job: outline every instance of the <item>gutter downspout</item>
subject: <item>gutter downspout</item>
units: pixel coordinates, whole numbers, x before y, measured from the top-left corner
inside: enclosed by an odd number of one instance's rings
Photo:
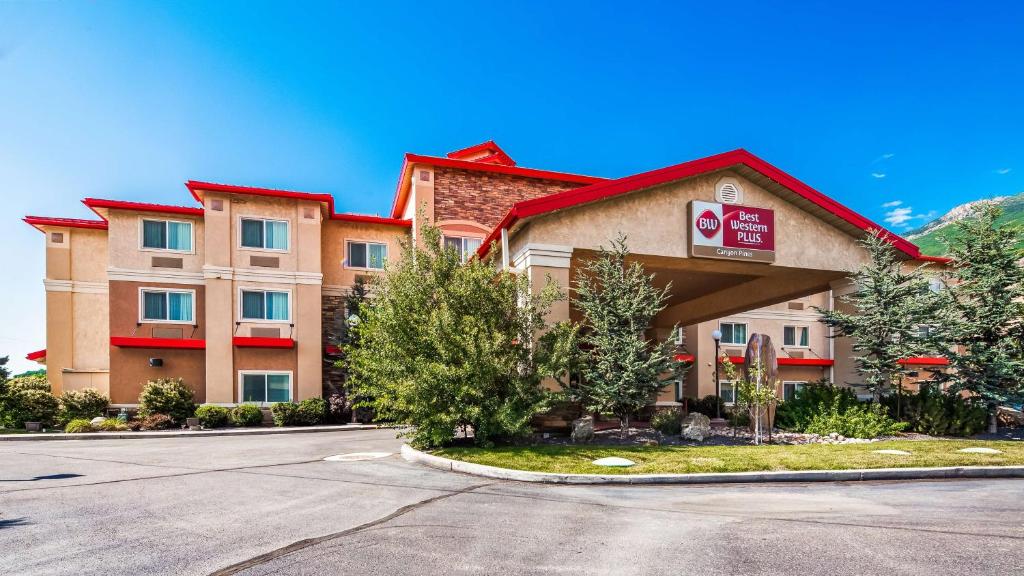
[[[501,231],[502,269],[503,271],[508,269],[510,264],[508,228],[502,228]]]

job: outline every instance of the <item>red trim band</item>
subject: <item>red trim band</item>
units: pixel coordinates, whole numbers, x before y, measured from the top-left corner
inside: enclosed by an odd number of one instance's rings
[[[127,348],[159,348],[182,349],[205,349],[205,340],[201,339],[181,339],[159,338],[131,337],[111,337],[110,342],[112,346]]]
[[[287,349],[294,348],[295,344],[294,340],[290,338],[249,337],[233,337],[233,345],[237,347],[256,348],[266,348]]]
[[[87,198],[81,201],[102,218],[107,221],[107,218],[96,210],[101,208],[153,212],[169,214],[195,216],[203,217],[204,213],[202,208],[156,204],[128,201],[121,201],[91,198]]]
[[[695,360],[695,356],[692,354],[678,354],[675,356],[675,360],[681,362],[688,362],[693,363]]]
[[[939,256],[931,256],[922,254],[915,259],[927,262],[932,262],[944,264],[949,264],[954,260],[951,258]]]
[[[949,365],[949,361],[948,358],[942,357],[910,357],[898,360],[898,363],[902,365]]]
[[[108,230],[108,225],[106,221],[101,221],[80,219],[52,217],[30,216],[25,216],[23,221],[41,231],[40,226],[46,226]]]
[[[814,358],[797,358],[781,357],[776,359],[779,366],[799,366],[828,367],[834,365],[834,360],[830,359]],[[746,359],[742,356],[729,356],[730,363],[737,364],[744,364]],[[722,358],[719,358],[719,363],[723,362]]]
[[[37,362],[46,358],[46,349],[31,352],[26,355],[26,359],[30,361],[37,361]]]
[[[332,214],[330,219],[335,220],[359,223],[366,223],[405,227],[411,228],[412,224],[412,220],[399,219],[376,216],[353,214]]]

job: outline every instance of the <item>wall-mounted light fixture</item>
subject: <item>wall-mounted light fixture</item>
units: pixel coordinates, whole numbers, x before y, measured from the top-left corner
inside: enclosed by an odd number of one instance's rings
[[[152,367],[162,367],[163,365],[163,359],[161,358],[149,358],[149,366]]]

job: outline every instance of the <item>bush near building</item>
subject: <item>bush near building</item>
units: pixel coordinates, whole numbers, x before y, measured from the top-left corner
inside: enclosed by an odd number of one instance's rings
[[[138,416],[144,420],[149,416],[157,414],[168,416],[174,424],[183,424],[187,418],[192,417],[196,410],[196,405],[193,392],[179,379],[160,379],[152,381],[146,384],[139,398]]]
[[[247,404],[241,404],[232,409],[231,414],[231,420],[235,425],[244,427],[261,425],[263,421],[263,412],[257,405],[249,403]]]
[[[0,426],[7,428],[23,428],[26,422],[40,422],[45,426],[51,426],[56,423],[59,406],[59,400],[50,393],[50,386],[44,374],[35,376],[17,377],[0,383]]]
[[[663,434],[669,436],[681,434],[683,417],[681,412],[677,410],[660,410],[655,412],[651,419],[650,423],[651,427]]]
[[[323,423],[327,413],[327,402],[321,398],[310,398],[297,403],[276,403],[271,408],[275,426],[302,426],[317,425]]]
[[[988,410],[985,401],[977,397],[965,397],[955,393],[943,392],[934,385],[923,385],[918,393],[906,393],[885,397],[882,402],[888,409],[890,415],[909,424],[908,430],[920,433],[939,436],[970,436],[983,432],[987,424]]]
[[[90,420],[80,418],[78,419],[74,419],[70,421],[65,425],[64,430],[67,433],[81,433],[94,432],[95,430],[92,426]]]
[[[62,394],[59,401],[60,405],[57,419],[59,423],[66,423],[76,419],[91,419],[104,414],[109,405],[109,399],[94,388],[86,388],[79,390],[68,390]]]
[[[230,419],[230,411],[224,407],[215,405],[205,404],[198,407],[195,412],[195,417],[199,419],[200,425],[204,428],[218,428],[227,425]]]

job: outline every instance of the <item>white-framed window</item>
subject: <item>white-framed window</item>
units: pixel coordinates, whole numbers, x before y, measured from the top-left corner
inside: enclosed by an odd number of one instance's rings
[[[682,380],[674,380],[673,383],[675,395],[675,401],[681,401],[684,395],[684,384]]]
[[[934,335],[937,331],[937,327],[932,325],[924,324],[917,325],[918,338],[928,338]]]
[[[140,288],[139,293],[139,299],[140,323],[148,322],[186,323],[190,324],[194,323],[195,314],[194,310],[195,300],[195,290],[175,290],[152,288]]]
[[[480,247],[483,241],[479,238],[473,237],[467,237],[451,236],[445,235],[443,239],[445,248],[450,248],[456,251],[459,255],[461,261],[466,262]]]
[[[798,391],[803,389],[807,385],[806,381],[783,381],[783,401],[791,401],[795,396]]]
[[[290,402],[292,398],[292,371],[239,371],[239,401],[243,403],[251,403],[268,404],[282,402]]]
[[[929,290],[936,293],[941,292],[946,286],[942,279],[936,277],[932,277],[928,279]]]
[[[800,347],[804,348],[809,347],[809,327],[805,326],[784,326],[783,341],[783,345],[789,347]]]
[[[349,240],[346,246],[347,260],[347,268],[354,268],[372,270],[383,270],[387,259],[387,245],[383,243]]]
[[[289,226],[286,220],[265,219],[248,217],[240,217],[240,246],[243,248],[263,250],[287,251],[289,244]]]
[[[242,288],[240,292],[240,302],[239,319],[249,321],[262,321],[285,322],[290,321],[290,292],[269,290]]]
[[[725,322],[721,322],[719,328],[722,334],[721,343],[732,345],[747,345],[747,326],[745,323]]]
[[[720,392],[720,397],[725,405],[729,405],[730,406],[735,404],[735,385],[733,381],[722,380],[719,384]]]
[[[193,226],[192,221],[162,220],[143,218],[141,222],[140,244],[143,249],[150,250],[161,250],[191,253],[193,248]]]

